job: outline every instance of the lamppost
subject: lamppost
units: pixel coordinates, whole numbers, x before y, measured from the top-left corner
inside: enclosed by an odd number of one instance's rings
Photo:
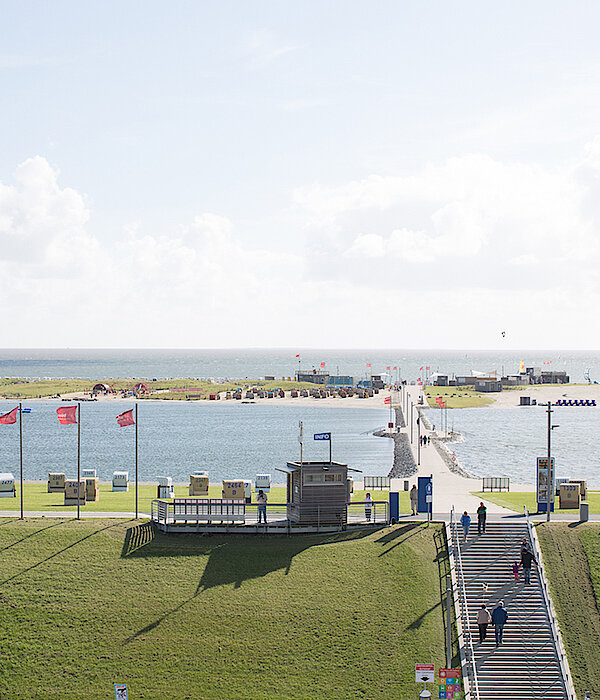
[[[552,469],[551,448],[551,440],[552,430],[559,427],[559,425],[552,425],[551,420],[552,408],[552,402],[549,400],[547,404],[547,459],[548,463],[547,506],[547,522],[550,522],[551,516],[551,504],[554,500],[555,494],[554,481],[554,470]]]
[[[413,439],[413,411],[414,405],[411,399],[410,423],[411,428],[410,433],[410,441],[412,445]]]

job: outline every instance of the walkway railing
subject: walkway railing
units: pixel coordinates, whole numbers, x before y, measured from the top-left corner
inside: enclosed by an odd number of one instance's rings
[[[551,598],[548,580],[546,575],[541,548],[539,542],[536,530],[532,523],[528,509],[524,505],[524,512],[529,535],[533,548],[533,553],[538,565],[538,570],[543,596],[549,619],[555,648],[558,658],[568,700],[577,700],[566,652],[564,647],[556,614]]]
[[[446,526],[448,530],[447,536],[453,589],[458,591],[458,602],[455,596],[455,614],[465,690],[465,698],[471,700],[479,700],[479,690],[476,665],[466,593],[466,586],[464,576],[460,543],[460,537],[454,517],[454,506],[450,513],[450,521]]]

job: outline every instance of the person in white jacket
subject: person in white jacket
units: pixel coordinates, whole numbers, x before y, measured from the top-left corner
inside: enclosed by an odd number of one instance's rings
[[[486,639],[487,629],[488,626],[491,622],[491,616],[487,608],[484,602],[477,614],[477,622],[479,630],[479,640],[481,644]]]

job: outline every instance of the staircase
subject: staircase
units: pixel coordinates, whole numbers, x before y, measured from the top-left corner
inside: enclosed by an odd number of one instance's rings
[[[460,613],[467,638],[470,631],[478,682],[472,685],[471,697],[475,699],[514,700],[520,699],[569,700],[575,696],[566,691],[549,616],[537,566],[533,565],[531,575],[531,585],[524,585],[522,568],[517,582],[512,571],[512,563],[520,560],[521,541],[525,538],[531,544],[527,524],[487,523],[486,534],[478,535],[476,522],[471,525],[469,536],[465,544],[461,525],[456,523],[451,526],[452,542],[457,569],[462,562],[462,576],[458,575]],[[496,647],[493,625],[488,627],[486,640],[480,644],[476,617],[482,603],[486,603],[490,613],[500,600],[504,601],[508,616],[501,647]]]

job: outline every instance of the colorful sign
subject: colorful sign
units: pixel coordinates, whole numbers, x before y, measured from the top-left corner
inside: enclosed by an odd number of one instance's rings
[[[465,697],[462,688],[462,674],[460,669],[439,669],[439,699],[444,700],[461,700]]]
[[[434,682],[435,678],[435,664],[423,664],[415,663],[415,682],[420,683]]]
[[[552,513],[554,509],[554,475],[555,471],[554,464],[554,458],[550,458],[550,469],[547,458],[537,458],[537,496],[538,512],[546,512],[549,499]],[[548,491],[550,488],[550,493]]]
[[[114,684],[115,694],[115,700],[127,700],[128,697],[127,686],[126,684]]]

